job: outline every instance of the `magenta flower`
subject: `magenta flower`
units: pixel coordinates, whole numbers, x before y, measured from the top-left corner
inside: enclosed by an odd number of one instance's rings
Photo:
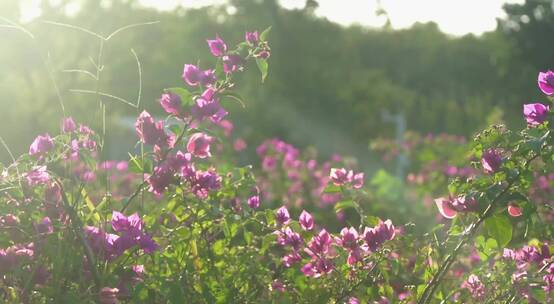
[[[208,88],[202,95],[195,100],[195,104],[192,106],[191,110],[193,118],[198,121],[201,121],[207,118],[211,119],[212,121],[216,123],[222,120],[228,113],[220,106],[219,99],[214,96],[216,92],[213,88]]]
[[[288,268],[289,267],[290,267],[294,264],[299,262],[303,259],[297,251],[294,251],[289,254],[284,256],[282,259],[283,265]]]
[[[139,115],[135,124],[135,131],[141,142],[150,145],[157,145],[161,147],[166,146],[172,146],[172,139],[165,133],[163,125],[163,121],[155,122],[151,115],[148,112],[144,111]]]
[[[208,195],[210,190],[216,190],[220,188],[222,179],[213,168],[212,168],[207,171],[196,171],[195,174],[191,180],[192,187],[192,191],[198,198],[205,199]]]
[[[509,204],[507,210],[509,215],[513,217],[518,217],[522,215],[522,208],[521,208],[514,204]]]
[[[29,149],[29,155],[33,156],[34,155],[43,155],[47,153],[49,151],[54,148],[54,142],[52,138],[51,138],[49,134],[44,134],[46,135],[41,135],[37,136],[31,145]]]
[[[25,174],[26,182],[27,180],[28,185],[33,186],[42,184],[46,184],[48,183],[50,179],[50,175],[47,171],[47,167],[45,166],[39,166],[35,167],[30,171]]]
[[[266,59],[270,57],[270,52],[267,50],[262,50],[253,56],[255,56],[255,57],[263,59]]]
[[[209,86],[215,83],[217,79],[215,73],[214,69],[202,70],[197,66],[190,64],[185,64],[184,67],[182,76],[181,76],[184,82],[191,86],[195,86],[200,85],[205,86]]]
[[[211,52],[213,56],[219,57],[223,56],[226,52],[227,50],[227,46],[223,40],[218,36],[216,36],[216,38],[212,40],[207,40],[208,45]]]
[[[44,217],[39,223],[35,224],[35,228],[38,233],[41,234],[49,234],[53,233],[53,226],[51,221],[49,217]]]
[[[302,229],[308,231],[313,229],[314,225],[314,220],[312,215],[304,210],[303,210],[299,218],[299,222]]]
[[[175,180],[174,176],[176,171],[173,171],[171,167],[165,163],[155,167],[152,174],[148,178],[147,180],[150,186],[149,191],[157,195],[161,195],[173,182]]]
[[[162,107],[168,114],[172,114],[177,117],[182,118],[184,118],[186,114],[182,106],[181,102],[181,98],[176,94],[169,92],[170,93],[165,93],[161,95],[159,101]]]
[[[315,257],[322,256],[329,252],[330,246],[333,242],[333,239],[328,232],[323,228],[319,233],[319,234],[314,236],[308,244],[308,246],[305,250],[310,256]]]
[[[285,286],[282,282],[278,280],[274,280],[271,285],[271,291],[274,291],[285,292]]]
[[[353,176],[353,171],[349,170],[347,170],[344,168],[332,168],[330,172],[330,176],[331,180],[335,185],[339,186],[352,182]]]
[[[543,123],[547,119],[550,108],[548,105],[544,105],[540,103],[534,103],[532,104],[525,104],[523,107],[523,113],[528,125],[532,127],[537,126]]]
[[[99,294],[99,303],[102,304],[115,304],[119,303],[118,297],[119,293],[120,292],[118,288],[103,287],[100,291]]]
[[[247,148],[247,144],[245,140],[242,138],[238,138],[234,141],[233,146],[233,147],[235,151],[239,152]]]
[[[188,153],[184,153],[178,150],[175,155],[171,154],[168,155],[166,161],[154,168],[153,174],[148,177],[148,182],[150,186],[149,191],[157,195],[161,195],[169,186],[176,181],[175,174],[179,173],[184,178],[189,178],[194,175],[194,169],[191,163],[192,156]]]
[[[376,226],[372,228],[366,227],[363,234],[363,238],[366,243],[367,248],[363,248],[368,250],[375,251],[386,241],[394,239],[395,235],[395,228],[390,220],[386,220],[385,222],[381,222]]]
[[[474,211],[478,204],[478,203],[474,197],[459,196],[455,198],[449,197],[451,198],[439,198],[435,199],[435,203],[438,209],[442,216],[448,219],[452,219],[456,216],[458,212],[465,212]]]
[[[352,182],[352,187],[356,189],[360,189],[363,187],[364,181],[364,173],[356,173],[358,174],[354,174]]]
[[[337,244],[342,247],[346,249],[353,250],[357,248],[358,248],[358,240],[359,236],[357,231],[356,229],[352,227],[348,228],[344,227],[341,231],[340,234],[340,238],[337,239]]]
[[[547,95],[551,95],[554,94],[554,72],[553,72],[549,70],[546,72],[539,72],[538,77],[538,85],[540,89],[543,93]]]
[[[474,299],[480,299],[484,297],[485,295],[485,287],[478,277],[476,275],[472,274],[468,277],[468,279],[462,283],[461,288],[464,288],[469,290],[471,294]]]
[[[251,46],[256,46],[259,41],[259,35],[258,31],[253,31],[255,32],[246,32],[245,35],[245,41]]]
[[[491,174],[489,173],[494,173],[498,171],[500,168],[502,164],[502,158],[501,154],[498,150],[494,149],[489,149],[484,151],[482,156],[481,163],[485,172]]]
[[[140,234],[142,230],[142,226],[143,224],[137,212],[133,214],[128,217],[119,212],[114,210],[112,214],[112,218],[111,222],[112,224],[112,228],[117,232],[128,232],[135,235]]]
[[[200,158],[204,158],[211,157],[210,149],[210,145],[214,140],[214,138],[203,133],[194,133],[190,138],[187,144],[187,151],[193,155]]]
[[[199,78],[200,73],[200,69],[195,65],[189,64],[185,64],[184,67],[182,77],[183,81],[192,86],[197,86],[200,82],[200,76]]]
[[[362,302],[358,301],[360,300],[354,297],[350,297],[348,300],[348,304],[359,304]]]
[[[65,133],[70,133],[76,130],[76,125],[72,117],[67,117],[62,120],[62,132]]]
[[[276,213],[276,220],[280,225],[287,224],[290,220],[290,215],[286,206],[283,206],[279,208]]]
[[[240,67],[243,61],[242,57],[238,56],[240,55],[234,55],[233,54],[229,55],[223,56],[223,68],[225,73],[232,73],[238,70]]]
[[[250,197],[247,202],[248,206],[253,209],[255,209],[259,207],[260,205],[260,197],[257,195]]]

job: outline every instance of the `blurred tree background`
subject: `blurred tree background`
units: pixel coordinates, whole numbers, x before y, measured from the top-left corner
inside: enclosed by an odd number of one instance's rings
[[[306,1],[305,9],[289,10],[280,7],[276,0],[230,0],[224,5],[193,9],[179,8],[173,11],[161,11],[141,6],[134,0],[83,0],[41,1],[42,15],[24,26],[31,34],[16,29],[8,22],[19,20],[18,0],[2,0],[0,4],[0,35],[2,43],[0,51],[0,135],[15,154],[25,153],[35,135],[46,132],[57,133],[62,113],[59,99],[63,100],[66,114],[102,131],[102,112],[94,95],[73,92],[77,89],[106,92],[136,103],[139,87],[137,63],[131,49],[138,55],[142,70],[141,108],[162,115],[157,99],[164,88],[179,86],[183,64],[201,58],[200,65],[205,68],[214,63],[204,40],[218,34],[231,43],[242,40],[245,30],[272,28],[270,39],[272,50],[269,78],[262,87],[256,83],[261,81],[255,67],[241,74],[241,93],[245,100],[246,109],[235,103],[227,104],[238,135],[247,139],[251,150],[268,137],[279,137],[300,147],[315,146],[325,154],[336,152],[349,154],[358,158],[362,167],[368,169],[377,167],[376,159],[367,149],[369,139],[394,136],[396,126],[383,120],[383,111],[405,116],[408,129],[426,133],[444,132],[469,136],[489,123],[502,121],[508,124],[522,124],[521,107],[529,96],[539,97],[534,80],[538,71],[553,68],[552,40],[547,39],[554,30],[554,1],[528,0],[523,4],[506,5],[507,19],[499,20],[497,30],[478,36],[452,37],[441,32],[435,23],[416,24],[409,29],[367,28],[360,26],[344,27],[314,15],[315,0]],[[124,158],[136,139],[131,127],[138,110],[111,98],[104,98],[106,120],[106,158]],[[121,32],[103,44],[100,64],[105,66],[96,82],[100,40],[92,35],[46,21],[71,24],[95,31],[105,37],[118,28],[131,24],[153,21],[160,23],[135,27]],[[2,149],[0,161],[8,162],[8,154]],[[91,71],[92,75],[68,71],[75,69]]]

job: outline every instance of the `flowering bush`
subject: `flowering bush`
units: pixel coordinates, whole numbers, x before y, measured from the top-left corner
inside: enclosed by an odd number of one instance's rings
[[[224,102],[241,99],[232,89],[236,86],[233,75],[246,69],[253,60],[265,81],[271,51],[267,39],[268,31],[246,33],[244,41],[232,48],[219,36],[206,42],[216,62],[213,69],[185,63],[182,76],[184,86],[165,90],[158,101],[171,120],[157,119],[144,110],[134,123],[138,144],[128,161],[99,161],[100,136],[86,126],[64,118],[59,136],[39,135],[31,145],[28,152],[1,169],[0,270],[2,276],[0,296],[4,302],[55,303],[366,303],[513,302],[523,298],[530,303],[550,302],[554,279],[551,253],[553,186],[553,117],[549,105],[542,103],[525,104],[522,112],[528,127],[516,133],[499,124],[482,131],[469,143],[457,137],[419,138],[401,148],[412,152],[420,148],[427,154],[408,176],[411,208],[427,221],[424,229],[415,229],[410,211],[399,217],[393,208],[376,204],[391,198],[405,199],[388,186],[395,181],[380,172],[366,186],[364,173],[356,170],[354,162],[336,155],[326,161],[318,160],[316,151],[302,151],[278,139],[268,140],[257,147],[261,168],[239,167],[221,157],[232,129]],[[551,72],[539,74],[539,87],[546,95],[552,94]],[[423,209],[422,197],[433,196],[436,208]],[[442,154],[440,148],[444,142],[462,147]],[[242,151],[247,144],[239,138],[232,145],[235,151]],[[382,142],[374,147],[401,149],[390,142]],[[438,214],[438,225],[431,224]],[[394,223],[383,214],[396,218]]]

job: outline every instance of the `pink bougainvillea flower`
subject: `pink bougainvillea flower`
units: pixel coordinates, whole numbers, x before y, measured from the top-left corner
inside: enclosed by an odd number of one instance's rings
[[[192,115],[195,120],[200,121],[208,118],[216,123],[222,120],[228,113],[221,107],[219,100],[215,95],[216,91],[211,88],[207,88],[200,97],[196,98],[195,102],[191,109]]]
[[[263,59],[266,59],[270,57],[270,52],[267,50],[261,50],[261,51],[255,54],[255,57]]]
[[[112,228],[117,232],[129,232],[132,234],[139,234],[142,230],[142,226],[143,224],[137,212],[127,217],[119,212],[114,210],[112,214],[112,221],[111,219]]]
[[[290,220],[290,215],[286,206],[283,206],[279,208],[276,213],[276,220],[280,225],[285,224],[289,222]]]
[[[547,119],[550,108],[548,105],[544,105],[540,103],[534,103],[532,104],[525,104],[523,107],[523,113],[528,125],[532,127],[537,126],[543,123]]]
[[[357,230],[353,227],[348,228],[344,227],[340,232],[340,236],[337,240],[337,244],[342,247],[346,249],[353,250],[357,248],[358,248],[358,240],[359,236]]]
[[[522,215],[522,208],[521,208],[514,204],[509,204],[507,209],[510,216],[514,217],[518,217]]]
[[[49,217],[44,217],[40,222],[35,224],[35,228],[39,234],[49,234],[53,233],[53,226],[51,221]]]
[[[234,141],[233,146],[234,150],[238,152],[242,151],[247,148],[247,144],[245,140],[242,138],[238,138]]]
[[[210,145],[214,140],[214,138],[208,135],[198,132],[200,133],[194,133],[190,138],[187,144],[187,151],[193,155],[199,158],[204,158],[211,157],[210,149]]]
[[[352,187],[356,189],[360,189],[363,187],[364,181],[364,173],[356,173],[358,174],[354,174],[352,182]]]
[[[199,78],[200,73],[200,69],[195,65],[189,64],[185,64],[183,70],[183,72],[182,77],[183,81],[192,86],[197,86],[200,82],[200,76]]]
[[[194,194],[199,198],[204,199],[208,197],[209,191],[216,190],[220,188],[222,179],[213,168],[208,169],[210,170],[204,171],[196,171],[194,175],[191,179],[191,189]]]
[[[205,86],[209,86],[215,83],[217,79],[215,74],[215,70],[211,69],[206,70],[202,70],[195,65],[189,64],[185,64],[184,67],[182,76],[181,76],[184,82],[191,86],[195,86],[200,85]]]
[[[465,212],[474,211],[478,204],[476,198],[463,196],[459,196],[455,198],[445,198],[441,197],[434,200],[437,207],[439,211],[442,216],[448,219],[452,219],[456,216],[458,212]]]
[[[29,149],[29,155],[33,156],[34,155],[43,155],[47,153],[49,151],[54,148],[54,142],[52,138],[51,138],[49,134],[43,134],[45,135],[41,135],[37,136],[31,145]]]
[[[246,32],[245,35],[245,41],[251,46],[255,46],[259,41],[259,35],[258,31],[253,31],[255,32]]]
[[[67,117],[62,120],[62,132],[65,133],[70,133],[76,130],[76,125],[72,117]]]
[[[324,255],[329,252],[330,247],[333,242],[333,239],[329,233],[323,228],[317,235],[313,236],[308,244],[308,248],[304,249],[308,254],[314,258]]]
[[[464,288],[469,290],[473,298],[478,299],[483,298],[485,294],[485,287],[478,277],[476,275],[472,274],[468,277],[468,279],[462,283],[461,288]]]
[[[135,131],[141,142],[150,145],[157,145],[161,147],[170,146],[172,145],[172,141],[170,137],[166,134],[164,130],[163,121],[155,122],[152,116],[148,112],[144,111],[139,115],[135,124]]]
[[[333,183],[338,186],[344,185],[344,184],[352,182],[353,176],[353,171],[349,170],[347,170],[344,168],[332,168],[330,171],[330,178]]]
[[[48,183],[50,179],[50,175],[47,171],[47,167],[45,166],[39,166],[35,167],[30,171],[25,174],[26,182],[27,180],[28,185],[33,186],[42,184],[46,184]]]
[[[181,118],[185,118],[186,113],[183,108],[181,102],[181,98],[176,94],[169,92],[161,95],[159,101],[162,107],[168,114],[172,114],[177,117]]]
[[[278,280],[274,280],[271,285],[271,291],[274,291],[285,292],[285,286],[282,282]]]
[[[227,55],[222,57],[223,63],[223,69],[225,73],[232,73],[240,69],[241,66],[243,61],[242,57],[238,55],[230,54],[232,55]]]
[[[253,209],[255,209],[259,207],[260,205],[260,197],[257,195],[250,197],[247,202],[248,206]]]
[[[119,289],[117,288],[104,287],[100,290],[99,295],[99,303],[104,304],[117,304],[120,302],[118,301]]]
[[[485,172],[488,173],[493,173],[497,172],[500,168],[502,164],[502,157],[501,152],[495,149],[489,149],[484,151],[482,156],[481,163]]]
[[[308,231],[313,229],[314,225],[314,221],[313,216],[309,213],[307,211],[303,210],[299,218],[299,222],[302,229]]]
[[[224,55],[227,51],[227,46],[223,40],[218,36],[217,35],[215,39],[207,40],[208,45],[211,52],[213,56],[220,57]]]
[[[347,303],[350,304],[359,304],[361,303],[358,299],[354,297],[351,297],[349,298]]]
[[[379,224],[372,228],[367,227],[364,229],[363,238],[366,243],[364,246],[364,250],[368,250],[375,251],[386,241],[394,239],[395,235],[395,228],[390,219],[384,222],[380,222]]]
[[[549,70],[546,72],[539,72],[538,77],[538,85],[540,89],[543,93],[547,95],[551,95],[554,94],[554,72],[553,72]]]
[[[284,256],[282,259],[283,265],[288,268],[289,267],[290,267],[294,264],[301,261],[302,259],[301,255],[296,251],[294,251],[289,254]]]

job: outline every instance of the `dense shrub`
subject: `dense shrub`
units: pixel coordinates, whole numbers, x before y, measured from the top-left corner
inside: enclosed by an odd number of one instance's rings
[[[261,166],[236,167],[233,155],[247,147],[242,138],[232,139],[232,122],[227,119],[226,102],[242,100],[232,89],[236,86],[233,76],[255,62],[264,81],[271,52],[267,39],[268,31],[246,33],[245,40],[232,49],[220,36],[208,41],[209,50],[216,60],[215,68],[185,63],[182,77],[185,87],[167,89],[158,101],[171,119],[158,119],[143,110],[134,123],[138,142],[128,161],[99,161],[98,152],[102,147],[102,136],[69,117],[62,120],[60,135],[39,134],[27,153],[1,169],[0,186],[2,207],[0,245],[1,296],[5,302],[53,303],[269,303],[363,303],[516,302],[543,303],[549,301],[554,282],[554,269],[551,256],[553,181],[553,117],[549,105],[541,103],[524,104],[523,113],[528,128],[513,132],[500,125],[491,126],[468,141],[450,135],[421,137],[413,133],[403,145],[384,140],[375,142],[374,148],[385,152],[386,159],[400,152],[411,160],[407,183],[382,171],[365,183],[365,174],[355,169],[355,161],[336,155],[329,160],[319,160],[315,150],[302,151],[278,139],[268,140],[256,148]],[[549,97],[554,91],[553,72],[539,74],[539,88]]]

